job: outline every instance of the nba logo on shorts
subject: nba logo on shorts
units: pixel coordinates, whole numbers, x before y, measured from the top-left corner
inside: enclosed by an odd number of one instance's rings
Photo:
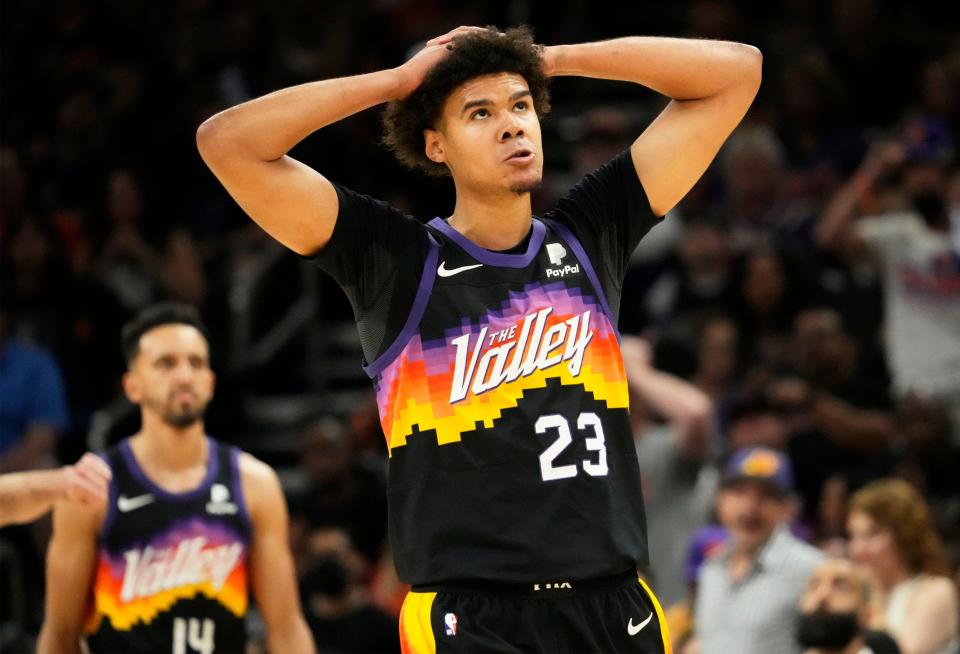
[[[458,620],[456,615],[451,612],[445,614],[444,619],[446,635],[451,636],[455,636],[457,629],[457,624]]]

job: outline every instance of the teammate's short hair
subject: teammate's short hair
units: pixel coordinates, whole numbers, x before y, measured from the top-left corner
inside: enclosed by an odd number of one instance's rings
[[[532,31],[526,26],[511,28],[501,34],[496,27],[488,26],[485,30],[467,32],[454,38],[448,48],[451,52],[430,70],[419,87],[404,100],[389,103],[383,115],[384,142],[403,165],[435,175],[449,174],[448,166],[430,160],[425,153],[423,130],[435,128],[441,116],[443,107],[449,95],[464,83],[481,76],[502,73],[514,73],[524,78],[528,85],[536,113],[542,116],[550,111],[548,79],[543,69],[540,46],[534,44]]]
[[[151,306],[143,310],[123,326],[121,334],[121,346],[127,365],[131,364],[138,354],[140,339],[145,333],[156,327],[171,324],[184,324],[194,327],[208,340],[208,334],[207,329],[198,312],[194,307],[186,304],[174,302],[163,302]]]

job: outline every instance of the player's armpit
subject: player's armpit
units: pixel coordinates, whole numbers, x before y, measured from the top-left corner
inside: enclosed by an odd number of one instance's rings
[[[253,531],[251,545],[251,559],[250,564],[253,594],[267,627],[268,650],[272,652],[311,653],[315,652],[312,636],[303,617],[298,594],[293,560],[289,547],[289,520],[287,506],[280,483],[275,473],[270,467],[245,452],[240,459],[241,480]]]
[[[82,652],[86,650],[81,641],[82,624],[87,605],[96,560],[97,544],[97,533],[105,514],[104,507],[80,510],[74,502],[60,502],[54,507],[53,534],[47,551],[46,570],[46,592],[44,620],[36,651],[53,654]]]

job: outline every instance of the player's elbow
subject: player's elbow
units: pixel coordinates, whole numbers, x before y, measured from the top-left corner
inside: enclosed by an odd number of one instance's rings
[[[230,126],[231,120],[223,111],[204,121],[198,128],[196,134],[196,144],[203,160],[212,167],[215,163],[223,158],[236,155],[237,147],[237,141],[235,130]]]
[[[763,57],[762,53],[760,49],[752,45],[740,43],[738,46],[740,61],[741,73],[740,77],[746,85],[747,83],[755,89],[759,89],[762,79]]]

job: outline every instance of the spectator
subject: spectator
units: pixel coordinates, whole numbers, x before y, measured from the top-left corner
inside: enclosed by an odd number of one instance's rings
[[[319,651],[347,654],[387,654],[400,651],[398,621],[370,603],[364,584],[368,566],[363,556],[353,548],[348,535],[341,529],[322,529],[315,532],[311,539],[311,562],[300,586],[308,622]]]
[[[657,276],[644,297],[642,306],[648,316],[656,325],[711,306],[729,306],[733,300],[733,262],[734,256],[728,228],[721,222],[704,219],[691,219],[684,224],[679,244],[677,261]]]
[[[901,480],[885,479],[870,483],[851,498],[848,522],[851,555],[868,570],[875,587],[877,605],[881,611],[875,624],[885,629],[894,636],[904,654],[954,654],[960,642],[957,589],[950,579],[942,545],[934,527],[929,510],[921,496],[908,484]]]
[[[712,437],[715,428],[712,404],[707,396],[686,381],[658,371],[651,366],[649,350],[645,342],[635,337],[624,337],[621,345],[631,396],[631,418],[640,466],[647,521],[651,568],[655,573],[653,588],[663,605],[668,606],[685,597],[684,564],[685,551],[676,544],[687,542],[696,530],[709,519],[718,482],[718,473],[710,452]],[[663,420],[662,424],[648,420],[651,414]]]
[[[817,241],[823,248],[844,249],[848,240],[866,243],[878,257],[884,273],[887,354],[897,396],[911,390],[938,395],[957,407],[960,403],[960,261],[951,242],[950,223],[946,198],[947,176],[942,160],[949,149],[949,137],[938,122],[928,120],[915,123],[901,141],[881,143],[875,146],[857,172],[834,196],[826,208],[816,230]],[[911,205],[907,210],[883,210],[882,206],[865,207],[882,210],[881,214],[851,225],[883,179],[898,172],[903,183],[897,188]]]
[[[379,561],[386,538],[386,493],[383,480],[376,473],[358,461],[353,452],[353,446],[348,433],[339,421],[328,418],[313,423],[304,431],[302,461],[309,478],[305,494],[295,503],[292,512],[294,522],[298,524],[296,530],[305,534],[321,528],[340,528],[346,532],[354,546],[371,565]]]
[[[766,448],[748,448],[736,452],[726,466],[724,482],[718,498],[718,511],[721,523],[729,532],[730,538],[725,549],[707,561],[701,569],[695,608],[696,632],[702,654],[771,654],[799,654],[799,648],[792,636],[804,584],[823,557],[815,549],[795,538],[786,526],[793,510],[791,465],[782,453]]]
[[[793,375],[777,379],[768,386],[767,393],[771,401],[789,413],[790,435],[789,451],[797,476],[798,489],[811,508],[819,503],[819,491],[829,476],[839,473],[861,485],[890,471],[890,449],[896,435],[888,390],[881,376],[870,368],[857,343],[846,330],[838,312],[828,308],[815,307],[802,310],[795,319],[789,354],[789,367]]]
[[[60,435],[67,429],[69,422],[65,391],[59,366],[50,352],[12,336],[13,329],[5,309],[0,309],[0,474],[51,468],[56,464],[55,449]],[[10,526],[0,530],[0,549],[11,548],[18,561],[17,567],[34,571],[42,580],[43,562],[42,552],[49,536],[49,520],[34,524]],[[37,620],[41,613],[43,586],[39,583],[27,585],[17,596],[18,607],[0,601],[0,626],[10,621],[18,608],[31,621]]]
[[[886,633],[868,630],[870,610],[870,587],[866,577],[848,560],[835,558],[826,560],[814,571],[807,584],[801,601],[796,633],[798,642],[804,649],[804,654],[899,654],[900,649]]]
[[[740,266],[738,294],[740,332],[744,341],[749,364],[762,367],[770,367],[779,363],[784,355],[790,328],[800,299],[800,292],[785,254],[775,248],[761,247],[749,251],[744,257]]]
[[[731,319],[721,314],[705,317],[700,323],[698,331],[697,356],[697,366],[693,378],[693,383],[718,405],[726,405],[732,398],[735,386],[739,376],[741,366],[740,347],[740,338],[736,323]]]

